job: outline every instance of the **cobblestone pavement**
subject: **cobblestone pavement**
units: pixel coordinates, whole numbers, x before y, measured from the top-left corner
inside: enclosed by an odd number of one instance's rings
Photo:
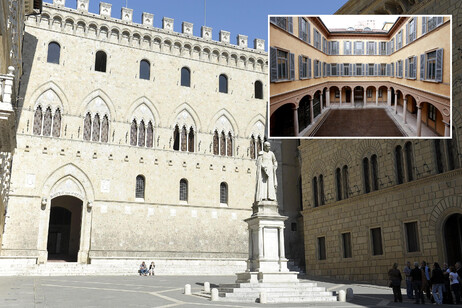
[[[341,303],[269,304],[221,302],[211,302],[208,295],[201,293],[202,286],[205,281],[210,282],[212,288],[221,283],[233,283],[236,277],[230,276],[151,276],[146,277],[134,276],[78,276],[56,277],[0,277],[0,307],[108,307],[233,307],[259,307],[263,306],[272,307],[417,307],[411,301],[405,298],[403,303],[394,303],[391,289],[385,287],[330,280],[318,281],[318,285],[326,287],[330,291],[337,291],[343,289],[350,288],[354,289],[354,299],[347,303]],[[193,295],[183,295],[184,284],[191,284]]]

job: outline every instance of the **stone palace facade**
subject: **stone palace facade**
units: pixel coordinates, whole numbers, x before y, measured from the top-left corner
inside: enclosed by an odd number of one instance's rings
[[[132,22],[132,9],[122,8],[121,19],[111,18],[111,4],[100,3],[100,14],[88,13],[89,0],[77,0],[77,9],[66,8],[63,0],[55,0],[52,4],[44,3],[42,15],[28,17],[25,23],[23,72],[16,114],[16,132],[17,146],[13,153],[9,194],[2,206],[2,227],[0,257],[3,263],[42,264],[52,260],[76,261],[85,264],[117,264],[117,268],[133,270],[141,260],[155,260],[163,273],[199,272],[207,268],[207,273],[220,272],[232,273],[243,268],[247,257],[247,230],[243,219],[250,216],[254,196],[255,174],[255,158],[265,137],[267,94],[267,57],[264,40],[255,39],[253,48],[249,47],[247,36],[238,35],[236,45],[230,42],[230,32],[220,30],[220,41],[212,41],[212,28],[202,26],[201,37],[193,36],[193,24],[183,21],[181,34],[173,31],[174,19],[163,17],[161,29],[153,27],[153,14],[143,13],[141,25]]]

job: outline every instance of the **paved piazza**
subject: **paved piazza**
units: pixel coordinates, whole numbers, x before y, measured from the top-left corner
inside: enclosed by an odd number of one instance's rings
[[[355,294],[353,300],[347,303],[337,303],[269,304],[256,304],[224,302],[210,302],[209,296],[201,293],[203,283],[206,281],[210,282],[212,288],[218,283],[234,283],[235,276],[154,276],[142,277],[135,275],[133,276],[78,276],[56,277],[27,277],[23,276],[13,277],[0,277],[0,307],[111,307],[259,307],[263,306],[272,307],[417,307],[410,300],[404,299],[404,304],[393,303],[391,289],[380,286],[356,284],[339,281],[318,281],[318,285],[324,286],[330,291],[335,291],[352,287]],[[185,284],[191,284],[193,295],[183,295],[183,288]]]

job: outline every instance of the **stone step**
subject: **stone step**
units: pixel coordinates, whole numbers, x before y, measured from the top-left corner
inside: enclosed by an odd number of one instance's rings
[[[218,293],[224,295],[224,297],[233,297],[248,296],[255,295],[259,296],[260,293],[264,293],[268,296],[278,296],[276,297],[285,296],[316,296],[327,297],[332,296],[332,292],[322,291],[305,291],[299,290],[301,291],[280,290],[276,291],[270,290],[259,290],[255,291],[233,292],[232,293],[226,292],[220,292]]]
[[[308,286],[306,287],[278,287],[270,288],[272,287],[240,288],[218,288],[218,291],[224,293],[236,293],[259,292],[322,292],[326,289],[322,287],[318,287]]]
[[[289,295],[291,296],[278,296],[278,297],[266,294],[267,303],[288,303],[311,302],[336,302],[338,299],[334,296],[317,296],[313,295],[299,296]],[[259,302],[259,295],[257,296],[248,296],[234,297],[219,297],[219,301],[240,302]]]
[[[281,283],[274,282],[254,283],[243,283],[225,284],[221,284],[220,287],[229,288],[257,288],[264,287],[262,288],[280,287],[282,286],[287,287],[294,287],[301,286],[306,287],[310,286],[313,287],[317,287],[317,283],[311,282],[303,282],[295,281],[293,282],[287,282],[282,285],[281,284]]]

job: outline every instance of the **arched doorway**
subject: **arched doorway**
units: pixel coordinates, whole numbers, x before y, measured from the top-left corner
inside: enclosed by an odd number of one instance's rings
[[[57,260],[69,262],[76,262],[80,246],[80,241],[82,214],[82,201],[75,197],[66,195],[57,197],[51,200],[50,217],[49,222],[47,248],[48,254],[48,260]]]
[[[462,214],[456,213],[449,216],[445,223],[443,228],[444,232],[445,245],[447,260],[448,264],[454,264],[457,262],[462,260]]]
[[[277,136],[295,136],[294,129],[294,104],[285,104],[277,109],[270,117],[270,131],[272,137]]]

